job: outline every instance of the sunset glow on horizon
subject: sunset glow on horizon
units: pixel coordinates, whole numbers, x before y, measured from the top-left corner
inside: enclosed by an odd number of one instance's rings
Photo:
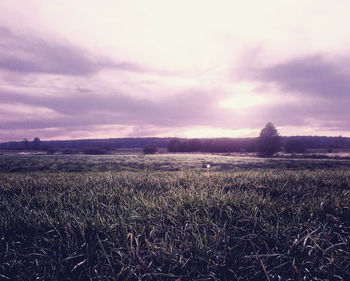
[[[267,122],[271,121],[282,135],[305,135],[350,136],[350,98],[350,73],[348,69],[350,33],[345,27],[349,25],[350,1],[342,0],[336,2],[311,0],[302,2],[270,0],[262,2],[249,0],[244,2],[224,0],[216,1],[183,0],[179,1],[153,0],[145,1],[127,0],[83,1],[5,0],[0,2],[0,142],[39,137],[44,140],[58,139],[133,137],[255,137]]]

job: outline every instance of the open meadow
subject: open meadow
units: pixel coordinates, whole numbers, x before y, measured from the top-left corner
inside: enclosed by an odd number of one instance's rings
[[[350,159],[300,159],[244,157],[206,154],[158,154],[154,155],[128,154],[94,156],[90,155],[20,155],[3,153],[0,157],[0,280],[350,280]]]

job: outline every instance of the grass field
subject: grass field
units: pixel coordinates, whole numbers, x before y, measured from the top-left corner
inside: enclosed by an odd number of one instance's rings
[[[350,280],[350,160],[303,159],[268,159],[197,154],[125,155],[91,156],[81,155],[5,155],[0,156],[0,279],[7,280]]]
[[[132,154],[98,155],[28,155],[8,154],[0,155],[0,172],[31,172],[35,171],[56,172],[120,171],[141,171],[148,170],[163,171],[198,170],[202,171],[209,163],[211,171],[223,171],[227,170],[234,171],[264,169],[291,169],[296,170],[337,169],[346,169],[350,168],[350,159],[325,159],[285,158],[261,158],[249,156],[238,156],[207,154],[166,154],[146,155],[138,153]]]

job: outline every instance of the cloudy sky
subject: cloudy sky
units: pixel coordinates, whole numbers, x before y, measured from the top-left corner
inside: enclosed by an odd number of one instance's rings
[[[350,136],[350,16],[350,0],[329,1],[319,0],[292,1],[286,0],[245,1],[165,0],[56,0],[0,0],[0,141],[30,139],[36,136],[45,139],[167,136],[190,137],[237,137],[256,136],[267,122],[272,121],[282,135],[336,135]]]

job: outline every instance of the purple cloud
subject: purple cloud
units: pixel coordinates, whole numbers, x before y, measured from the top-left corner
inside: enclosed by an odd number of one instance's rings
[[[8,121],[0,120],[0,128],[21,128],[25,129],[76,126],[116,124],[121,125],[146,126],[151,125],[163,127],[179,127],[193,125],[216,125],[219,119],[226,120],[223,124],[228,124],[230,112],[223,110],[219,115],[216,109],[215,100],[214,96],[204,92],[194,90],[180,93],[175,97],[171,97],[162,101],[152,101],[144,99],[135,98],[115,92],[111,93],[83,92],[77,91],[63,95],[39,96],[35,96],[17,92],[0,90],[0,102],[4,104],[13,104],[29,106],[36,107],[47,108],[59,114],[59,117],[53,119],[44,117],[39,120],[22,120],[18,117],[16,120]]]
[[[317,55],[301,57],[264,68],[254,67],[248,68],[243,76],[250,81],[258,81],[260,84],[258,91],[262,96],[273,88],[273,92],[277,90],[269,84],[272,83],[276,85],[282,99],[277,104],[266,104],[258,108],[254,113],[257,119],[268,120],[272,120],[280,126],[310,127],[310,134],[314,134],[318,127],[328,130],[350,131],[350,126],[347,121],[350,117],[350,113],[348,109],[350,106],[350,73],[347,66],[344,62],[334,61],[330,60],[326,55]],[[283,97],[287,98],[283,102]],[[287,99],[293,97],[295,99]]]
[[[11,32],[10,29],[0,26],[0,35],[1,39],[0,46],[0,68],[9,71],[23,73],[41,73],[80,76],[91,75],[105,68],[113,68],[121,70],[136,71],[142,71],[141,67],[135,64],[127,62],[116,62],[107,58],[102,59],[92,55],[83,49],[72,45],[66,42],[62,43],[51,42],[37,37],[26,35],[19,36]]]
[[[73,132],[96,130],[105,126],[126,126],[130,135],[135,136],[155,134],[163,130],[185,128],[200,126],[228,129],[259,128],[271,119],[277,126],[311,127],[315,124],[329,129],[336,128],[350,130],[349,125],[344,121],[350,118],[348,111],[350,104],[347,97],[350,90],[350,77],[347,73],[344,64],[338,64],[327,60],[325,56],[317,55],[295,59],[265,68],[255,69],[253,75],[248,78],[259,82],[261,89],[255,89],[256,93],[264,94],[262,89],[271,82],[277,85],[282,92],[296,97],[296,102],[273,101],[263,104],[252,109],[248,107],[247,111],[220,107],[219,102],[226,99],[231,94],[236,94],[234,84],[230,93],[212,91],[210,86],[191,88],[187,86],[174,90],[171,85],[164,86],[164,91],[169,91],[160,100],[147,98],[147,93],[151,93],[162,80],[151,80],[152,87],[141,87],[138,83],[144,78],[142,73],[127,74],[105,86],[103,80],[96,81],[89,78],[104,68],[137,72],[146,71],[134,63],[119,63],[111,59],[102,59],[70,44],[56,43],[33,36],[18,36],[6,28],[0,26],[0,69],[4,74],[2,78],[4,83],[0,87],[0,104],[12,106],[14,111],[9,110],[9,118],[0,119],[0,129],[13,132],[24,131],[47,131],[48,136],[54,132],[64,135],[64,131]],[[141,91],[142,99],[127,94],[133,91]],[[40,109],[42,114],[33,114]],[[110,81],[111,77],[107,77],[106,81]]]
[[[327,98],[348,96],[350,93],[350,75],[346,72],[348,67],[344,64],[338,64],[327,61],[324,55],[315,55],[292,60],[266,68],[261,69],[255,74],[255,78],[261,81],[268,82],[275,82],[285,91],[290,91],[317,96],[321,96]]]

